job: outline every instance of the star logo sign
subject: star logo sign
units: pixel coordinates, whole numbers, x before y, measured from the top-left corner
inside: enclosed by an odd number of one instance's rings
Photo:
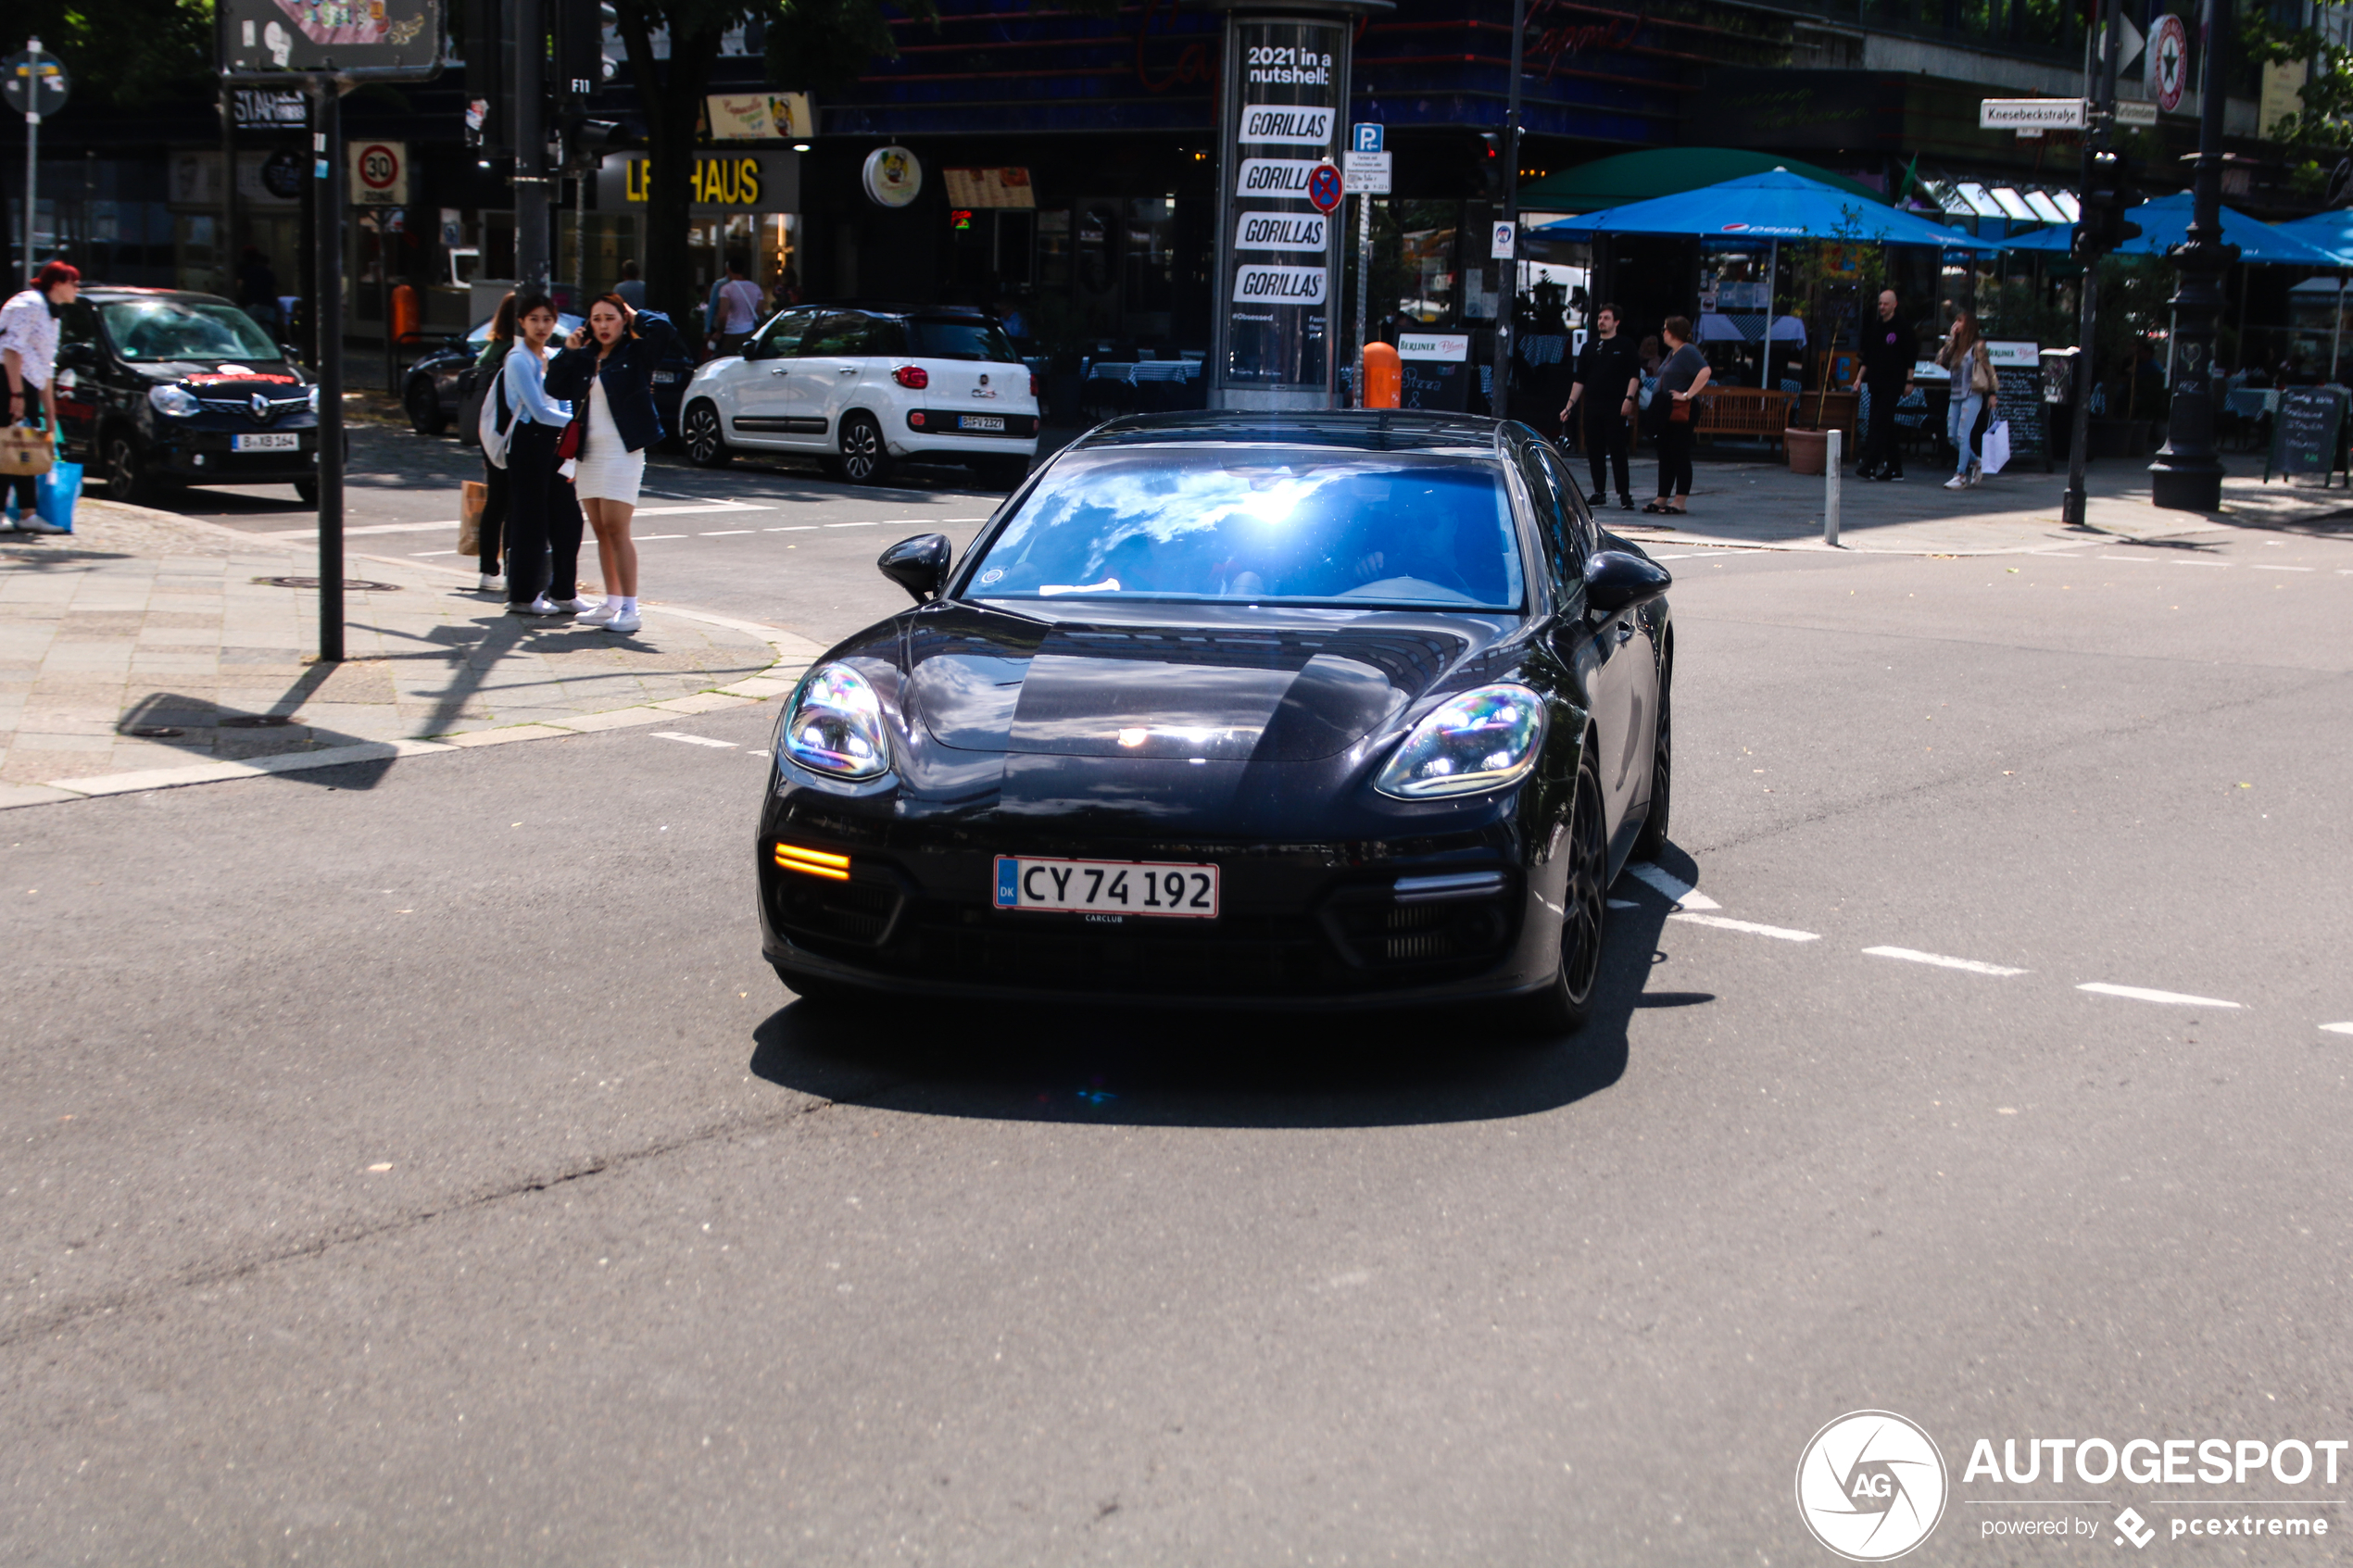
[[[1892,1411],[1863,1411],[1843,1416],[1816,1434],[1801,1458],[1796,1480],[1797,1501],[1806,1527],[1825,1548],[1853,1562],[1878,1562],[1902,1556],[1924,1540],[1940,1520],[1947,1499],[1947,1479],[1942,1454],[1921,1428]]]

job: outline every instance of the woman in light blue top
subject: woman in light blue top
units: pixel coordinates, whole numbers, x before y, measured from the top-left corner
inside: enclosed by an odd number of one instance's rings
[[[506,357],[501,381],[507,403],[516,413],[507,455],[510,495],[507,526],[507,583],[510,611],[528,616],[556,616],[595,608],[597,602],[579,596],[577,565],[584,519],[572,482],[559,471],[558,444],[573,415],[569,403],[548,397],[544,391],[546,346],[559,322],[551,300],[535,289],[520,294],[515,304],[519,342]]]

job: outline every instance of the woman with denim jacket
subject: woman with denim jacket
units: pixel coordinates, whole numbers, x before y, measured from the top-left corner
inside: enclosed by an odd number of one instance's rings
[[[652,378],[676,334],[671,321],[663,313],[635,310],[616,294],[607,294],[590,305],[585,326],[574,332],[547,372],[550,395],[570,397],[583,426],[575,483],[587,521],[595,532],[606,596],[603,605],[582,615],[580,622],[624,634],[640,630],[637,558],[630,532],[645,466],[645,452],[665,434],[652,395]]]

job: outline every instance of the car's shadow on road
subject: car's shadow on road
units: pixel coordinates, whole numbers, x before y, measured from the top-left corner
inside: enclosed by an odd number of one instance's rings
[[[1390,1008],[1300,1014],[1040,1006],[929,1005],[878,996],[870,1002],[791,1002],[757,1028],[750,1069],[761,1079],[831,1100],[926,1115],[1112,1124],[1239,1127],[1335,1127],[1415,1124],[1523,1116],[1568,1105],[1616,1085],[1628,1068],[1629,1026],[1638,1010],[1712,1003],[1708,994],[1647,991],[1667,903],[1625,878],[1614,896],[1633,907],[1612,909],[1594,1013],[1579,1035],[1553,1041],[1517,1035],[1485,1010]]]

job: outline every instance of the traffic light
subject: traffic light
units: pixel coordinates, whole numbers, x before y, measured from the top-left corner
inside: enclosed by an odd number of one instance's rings
[[[558,0],[553,6],[554,60],[552,88],[560,104],[576,105],[602,88],[608,71],[603,44],[604,28],[615,18],[611,5],[588,4],[585,0]]]
[[[567,174],[585,174],[596,172],[607,154],[621,149],[633,140],[619,122],[591,119],[580,114],[566,115],[560,123],[561,157],[560,171]]]
[[[1504,161],[1501,134],[1492,132],[1479,133],[1479,171],[1483,194],[1488,201],[1501,201],[1504,192]]]
[[[2087,155],[2080,203],[2082,216],[2075,230],[2070,251],[2076,260],[2087,263],[2121,247],[2144,231],[2125,215],[2145,198],[2133,183],[2123,157],[2113,150],[2098,149]]]

